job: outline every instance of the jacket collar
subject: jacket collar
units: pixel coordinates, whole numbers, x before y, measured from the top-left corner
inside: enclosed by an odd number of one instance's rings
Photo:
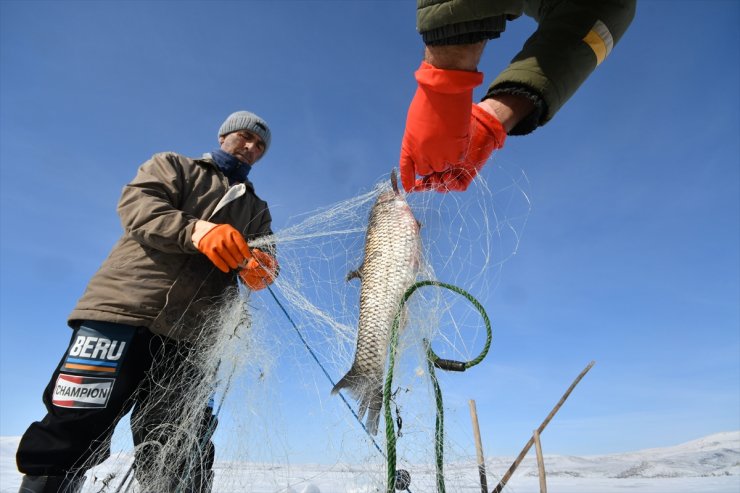
[[[213,159],[210,153],[204,153],[202,157],[196,160],[200,162],[206,163],[213,168],[219,172],[223,177],[226,182],[228,182],[228,179],[219,168]],[[252,182],[247,178],[243,183],[246,187],[248,189],[253,193],[255,192],[254,186]],[[239,182],[233,185],[229,185],[230,187],[239,185]]]

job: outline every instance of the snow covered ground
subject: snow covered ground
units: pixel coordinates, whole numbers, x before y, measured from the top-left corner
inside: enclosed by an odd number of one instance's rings
[[[545,455],[548,493],[615,493],[619,492],[656,493],[740,493],[740,430],[716,434],[676,446],[620,454],[582,457]],[[222,462],[217,464],[214,491],[218,493],[252,492],[257,493],[367,493],[382,491],[382,471],[360,465],[293,465]],[[18,441],[18,437],[0,437],[0,493],[17,492],[21,477],[15,468],[14,456]],[[539,493],[539,486],[534,451],[530,453],[503,491],[511,493]],[[469,464],[459,465],[452,463],[445,466],[446,476],[454,486],[448,487],[448,491],[479,493],[477,469]],[[415,493],[429,493],[434,491],[434,469],[429,466],[410,468],[412,477],[411,491]],[[493,489],[500,477],[512,463],[514,457],[495,457],[487,460],[489,490]],[[96,476],[103,479],[109,471],[121,471],[121,466],[112,462],[96,469]],[[99,481],[88,480],[85,492],[113,491],[116,487],[104,489]]]

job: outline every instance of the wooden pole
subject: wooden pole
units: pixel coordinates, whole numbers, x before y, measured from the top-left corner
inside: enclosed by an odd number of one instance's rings
[[[541,434],[576,386],[590,369],[594,366],[595,361],[592,361],[578,376],[567,390],[537,430],[538,433]],[[533,437],[529,439],[529,440],[513,463],[503,477],[492,493],[500,493],[506,484],[531,448],[534,443]]]
[[[544,461],[540,439],[540,435],[538,430],[534,430],[533,435],[537,459],[539,473],[539,477],[540,493],[547,493],[545,470]]]
[[[481,493],[487,493],[488,490],[484,456],[482,446],[479,426],[475,401],[471,399],[469,403],[471,417],[476,449],[478,466],[479,477],[481,486]]]

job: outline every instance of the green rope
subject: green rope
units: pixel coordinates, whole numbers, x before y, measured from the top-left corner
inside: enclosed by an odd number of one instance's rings
[[[427,356],[429,372],[434,389],[437,412],[435,427],[435,441],[436,475],[438,493],[445,493],[445,487],[443,469],[443,453],[444,419],[442,395],[436,375],[435,368],[451,371],[463,371],[480,363],[488,353],[492,340],[492,333],[490,321],[484,308],[472,295],[460,288],[452,285],[436,281],[427,280],[416,282],[403,295],[391,329],[389,367],[384,386],[383,397],[386,430],[387,482],[387,493],[394,493],[396,478],[396,434],[390,406],[391,392],[396,349],[397,348],[400,317],[403,308],[410,296],[419,288],[425,286],[435,286],[447,289],[457,293],[469,300],[482,316],[486,327],[487,335],[486,342],[480,354],[472,360],[463,362],[441,359],[434,353],[428,340],[424,340]]]

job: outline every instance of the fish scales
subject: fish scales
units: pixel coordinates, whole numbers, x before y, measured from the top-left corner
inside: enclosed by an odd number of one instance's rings
[[[415,282],[420,262],[420,246],[419,225],[405,199],[399,192],[393,175],[393,190],[380,193],[371,211],[366,236],[363,263],[359,270],[349,273],[348,280],[357,276],[361,279],[360,308],[357,343],[354,361],[350,370],[335,386],[332,394],[344,388],[359,402],[358,415],[362,419],[367,412],[366,427],[374,435],[377,431],[382,401],[383,380],[392,325],[404,293]]]

